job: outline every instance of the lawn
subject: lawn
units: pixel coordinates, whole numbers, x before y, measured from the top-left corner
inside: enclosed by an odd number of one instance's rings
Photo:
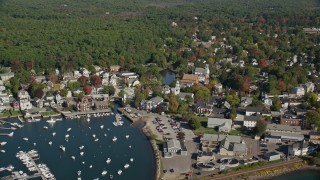
[[[53,111],[47,111],[45,112],[41,112],[41,115],[44,116],[56,115],[57,113]]]

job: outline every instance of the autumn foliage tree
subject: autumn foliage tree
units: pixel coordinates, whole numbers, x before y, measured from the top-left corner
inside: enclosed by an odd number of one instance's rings
[[[260,68],[265,68],[269,65],[268,61],[267,61],[264,59],[260,59],[258,63]]]
[[[246,77],[243,79],[243,82],[241,86],[241,90],[247,92],[249,92],[250,88],[250,78]]]
[[[88,79],[87,77],[83,76],[81,76],[78,80],[78,81],[83,88],[85,85],[87,85]]]
[[[85,85],[83,89],[84,93],[87,95],[89,95],[91,93],[92,89],[90,85]]]
[[[287,89],[287,85],[284,81],[280,80],[278,80],[277,85],[277,89],[282,92],[286,91]]]
[[[92,76],[91,76],[90,80],[92,85],[95,87],[100,87],[102,85],[102,81],[101,77],[97,76],[98,75],[94,75]]]

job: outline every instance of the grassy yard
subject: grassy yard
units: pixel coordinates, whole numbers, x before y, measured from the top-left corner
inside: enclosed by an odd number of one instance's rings
[[[8,111],[7,110],[5,111],[4,112],[0,114],[0,117],[6,118],[12,116],[16,116],[21,115],[21,112],[19,111],[12,111],[14,110]]]
[[[48,111],[44,112],[39,113],[43,116],[45,116],[56,115],[57,113],[53,111]]]

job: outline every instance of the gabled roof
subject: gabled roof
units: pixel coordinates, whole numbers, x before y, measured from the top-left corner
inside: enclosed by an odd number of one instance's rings
[[[261,119],[261,116],[259,115],[255,116],[244,116],[244,121],[256,121]]]
[[[253,112],[261,112],[262,110],[262,108],[261,107],[247,106],[246,109],[246,111]]]
[[[203,138],[202,136],[201,141],[212,141],[219,142],[225,139],[225,138],[229,138],[228,139],[229,142],[240,143],[241,141],[241,136],[230,135],[216,134],[203,134]]]
[[[184,74],[182,78],[182,80],[195,81],[199,80],[198,79],[198,76],[193,74]]]
[[[149,100],[155,103],[155,104],[159,104],[159,103],[163,102],[164,99],[161,97],[157,96],[152,98]]]

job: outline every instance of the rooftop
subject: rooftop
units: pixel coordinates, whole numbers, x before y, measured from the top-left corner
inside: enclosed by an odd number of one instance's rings
[[[301,131],[301,127],[299,126],[290,126],[286,125],[272,124],[268,124],[267,127],[267,131],[284,131],[291,132],[300,133]]]

